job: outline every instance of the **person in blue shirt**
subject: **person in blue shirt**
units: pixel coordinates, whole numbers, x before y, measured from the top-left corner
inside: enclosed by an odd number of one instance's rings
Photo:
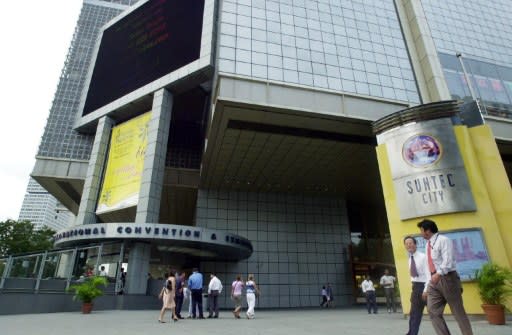
[[[199,272],[197,268],[193,268],[193,272],[190,276],[188,280],[188,286],[191,291],[192,305],[192,318],[196,319],[196,311],[200,312],[199,313],[198,319],[204,319],[202,303],[203,275]]]

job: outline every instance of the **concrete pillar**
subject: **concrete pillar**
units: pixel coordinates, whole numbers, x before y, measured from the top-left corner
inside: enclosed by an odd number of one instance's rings
[[[434,102],[444,100],[450,100],[451,96],[448,88],[430,29],[428,25],[426,16],[420,0],[395,0],[396,7],[404,36],[413,68],[417,81],[419,91],[423,103]]]
[[[154,94],[151,118],[149,123],[148,140],[144,162],[144,168],[142,173],[136,217],[135,223],[155,223],[159,221],[160,204],[165,170],[165,163],[171,118],[172,106],[172,96],[167,90],[163,89]],[[145,294],[147,286],[147,275],[149,268],[151,245],[144,243],[135,243],[130,247],[129,251],[127,277],[127,294]]]
[[[154,93],[151,119],[149,123],[148,140],[144,162],[144,168],[142,173],[136,217],[135,223],[155,223],[159,222],[160,203],[165,171],[165,163],[170,125],[173,99],[171,93],[164,89],[162,89]]]
[[[101,176],[106,157],[110,139],[111,130],[114,124],[113,120],[106,116],[99,119],[90,158],[82,196],[80,203],[78,214],[75,220],[75,225],[88,224],[92,224],[97,222],[96,216],[95,212],[101,186]]]
[[[126,288],[125,292],[128,294],[146,294],[147,280],[147,274],[149,270],[149,264],[151,245],[146,243],[135,243],[129,248],[128,265],[126,283]]]

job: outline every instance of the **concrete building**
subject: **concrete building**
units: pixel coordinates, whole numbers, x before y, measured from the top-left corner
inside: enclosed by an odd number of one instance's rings
[[[330,282],[338,305],[350,305],[359,294],[357,284],[361,275],[368,272],[380,277],[383,267],[393,267],[393,256],[376,155],[372,122],[397,111],[418,104],[454,99],[472,100],[468,78],[487,123],[492,127],[509,179],[512,174],[512,55],[510,8],[505,1],[488,1],[328,0],[200,0],[192,2],[141,1],[119,15],[126,6],[115,2],[85,0],[78,26],[39,151],[32,176],[76,216],[76,227],[58,233],[55,245],[63,247],[115,241],[123,243],[120,262],[128,262],[127,294],[146,293],[147,281],[139,275],[148,272],[160,277],[169,266],[188,271],[198,265],[204,273],[213,272],[227,284],[238,274],[254,273],[264,293],[259,300],[259,307],[301,307],[318,305],[321,286]],[[108,204],[116,191],[106,192],[105,181],[111,163],[116,165],[113,141],[124,135],[129,123],[144,115],[149,119],[140,126],[144,133],[143,163],[135,199],[126,197],[124,204],[112,206]],[[467,74],[466,78],[456,53],[461,53]],[[127,162],[118,171],[134,168]],[[226,297],[220,303],[230,305]],[[105,202],[107,210],[98,209]]]
[[[36,230],[46,226],[56,231],[66,228],[73,224],[74,218],[70,211],[59,203],[56,198],[52,196],[49,192],[37,183],[34,179],[30,178],[26,193],[23,201],[18,220],[27,220],[33,223]]]

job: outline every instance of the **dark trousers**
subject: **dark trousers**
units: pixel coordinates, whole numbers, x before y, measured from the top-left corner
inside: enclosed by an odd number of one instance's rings
[[[183,303],[184,297],[183,295],[176,295],[175,297],[176,311],[176,315],[179,317],[181,317],[181,311]]]
[[[368,313],[371,313],[372,308],[373,309],[373,313],[377,314],[377,308],[375,291],[368,291],[365,293],[366,297],[367,307]]]
[[[199,313],[199,317],[201,318],[205,317],[203,316],[202,295],[202,289],[192,289],[191,291],[192,305],[192,317],[195,318],[196,316],[196,308],[198,309]]]
[[[394,288],[386,287],[384,289],[386,300],[386,304],[388,311],[394,310],[392,311],[395,312],[396,312],[396,308],[394,294],[395,296]]]
[[[320,305],[322,308],[325,304],[327,308],[328,304],[326,303],[328,303],[327,296],[322,296],[322,301]]]
[[[414,282],[412,284],[412,289],[410,301],[411,301],[411,305],[409,319],[409,330],[407,335],[418,335],[419,329],[421,322],[425,305],[425,302],[422,297],[423,292],[425,284],[426,283]]]
[[[209,316],[215,315],[213,316],[218,317],[219,313],[219,309],[218,300],[219,291],[217,290],[212,290],[210,294],[208,296],[209,301],[208,305],[209,309]]]
[[[450,333],[445,321],[443,314],[446,304],[449,305],[453,315],[458,324],[462,334],[465,335],[473,335],[471,325],[464,308],[462,297],[462,288],[459,276],[454,270],[446,275],[442,276],[437,284],[430,283],[428,289],[428,298],[427,305],[429,313],[434,329],[438,335],[449,335]]]

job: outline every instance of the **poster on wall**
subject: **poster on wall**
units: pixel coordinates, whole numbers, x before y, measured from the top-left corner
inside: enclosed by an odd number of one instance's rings
[[[481,268],[486,263],[490,261],[482,233],[481,229],[470,229],[466,230],[460,230],[446,231],[439,233],[451,239],[453,246],[453,250],[456,260],[456,265],[457,271],[462,281],[470,281],[475,280],[475,272]],[[417,251],[424,253],[425,251],[425,246],[427,242],[422,236],[416,235],[415,237],[417,241]]]
[[[144,159],[147,143],[149,122],[152,112],[148,112],[139,116],[117,126],[112,128],[110,147],[108,157],[107,166],[105,172],[96,214],[100,214],[134,206],[138,204],[139,193],[142,173],[144,165]]]

